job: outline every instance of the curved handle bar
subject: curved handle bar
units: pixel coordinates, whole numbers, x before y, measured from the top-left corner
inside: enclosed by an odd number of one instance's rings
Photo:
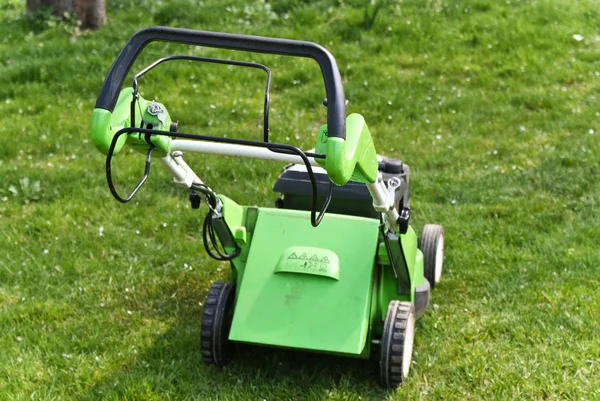
[[[333,55],[320,45],[311,42],[212,32],[163,27],[150,27],[137,32],[130,38],[113,63],[102,85],[95,107],[107,110],[112,113],[116,103],[120,89],[128,72],[138,55],[147,44],[154,41],[167,41],[226,49],[311,58],[317,61],[323,75],[328,102],[327,113],[328,136],[345,139],[346,135],[345,120],[345,98],[340,74]]]

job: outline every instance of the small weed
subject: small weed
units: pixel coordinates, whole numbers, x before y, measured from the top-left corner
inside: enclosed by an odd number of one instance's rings
[[[372,28],[375,23],[380,12],[387,4],[388,0],[365,0],[363,23],[364,29],[368,30]]]
[[[14,197],[18,198],[25,204],[35,201],[39,200],[41,195],[40,181],[30,182],[28,177],[19,178],[19,182],[18,186],[12,185],[8,186],[8,192],[12,194]]]

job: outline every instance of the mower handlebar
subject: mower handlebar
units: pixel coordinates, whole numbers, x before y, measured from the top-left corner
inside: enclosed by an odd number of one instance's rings
[[[197,45],[209,47],[281,55],[312,58],[318,62],[324,79],[326,94],[328,100],[327,113],[328,136],[345,139],[346,135],[345,116],[346,109],[344,92],[340,74],[334,56],[320,45],[310,42],[254,36],[222,33],[164,27],[150,27],[137,32],[129,40],[113,63],[102,85],[95,107],[99,109],[104,109],[112,113],[116,105],[120,90],[128,72],[139,54],[148,43],[155,41],[163,41]]]

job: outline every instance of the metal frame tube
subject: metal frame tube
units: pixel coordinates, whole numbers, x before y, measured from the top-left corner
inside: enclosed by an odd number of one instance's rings
[[[383,213],[386,226],[392,233],[399,233],[399,222],[398,224],[399,214],[394,201],[393,190],[389,191],[384,184],[382,175],[380,172],[376,182],[371,184],[367,184],[367,187],[373,199],[373,206],[376,211],[380,213]]]
[[[287,163],[304,164],[302,158],[296,155],[275,152],[267,148],[260,148],[236,144],[207,142],[203,141],[185,140],[174,140],[170,142],[171,152],[180,151],[198,153],[251,158],[276,161]],[[313,157],[307,157],[312,166],[319,166]]]

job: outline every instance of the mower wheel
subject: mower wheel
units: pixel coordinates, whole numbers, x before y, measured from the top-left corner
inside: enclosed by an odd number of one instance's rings
[[[444,251],[444,231],[442,225],[426,224],[423,229],[420,239],[420,248],[423,254],[423,259],[424,275],[430,283],[431,288],[433,288],[437,285],[441,278],[443,265]]]
[[[413,304],[409,302],[391,301],[388,306],[387,312],[384,324],[381,343],[380,368],[380,378],[383,386],[390,389],[396,388],[406,380],[411,366],[415,327],[415,314]]]
[[[225,366],[229,362],[233,349],[232,345],[228,338],[233,316],[235,293],[235,284],[229,282],[217,281],[211,285],[204,306],[201,327],[201,350],[202,360],[209,365],[213,364],[219,367]]]

